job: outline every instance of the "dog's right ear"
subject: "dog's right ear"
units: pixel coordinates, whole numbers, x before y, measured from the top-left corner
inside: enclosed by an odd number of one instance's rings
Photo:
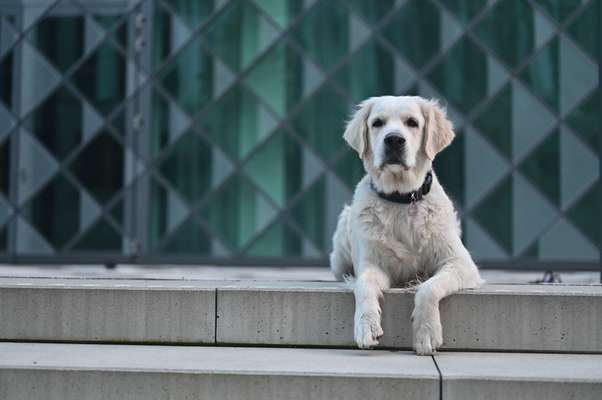
[[[368,132],[367,119],[370,114],[372,106],[374,102],[374,98],[369,98],[358,105],[356,111],[351,119],[347,124],[343,137],[348,144],[357,152],[360,158],[363,158],[368,146],[368,140],[367,136]]]

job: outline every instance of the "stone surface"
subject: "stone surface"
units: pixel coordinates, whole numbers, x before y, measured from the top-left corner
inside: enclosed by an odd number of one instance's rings
[[[113,342],[163,342],[186,343],[215,343],[215,289],[208,287],[205,282],[193,284],[182,282],[175,283],[155,281],[98,280],[63,279],[0,279],[0,340],[86,341]]]
[[[194,343],[281,345],[353,347],[353,317],[354,305],[352,291],[342,283],[327,281],[241,281],[98,279],[0,278],[0,340],[34,340],[126,342]],[[444,349],[456,349],[602,353],[602,285],[487,285],[481,289],[464,291],[443,300],[440,307],[443,325]],[[412,344],[410,317],[413,306],[414,291],[410,289],[392,289],[385,293],[382,305],[384,334],[380,343],[381,348],[410,349]]]
[[[341,284],[336,283],[308,286],[301,283],[281,283],[280,287],[258,288],[245,285],[234,285],[218,288],[218,305],[217,342],[219,343],[331,346],[355,346],[353,338],[353,326],[354,304],[352,291]],[[380,342],[381,347],[398,348],[411,348],[411,334],[410,316],[413,306],[413,292],[395,289],[385,294],[383,305],[383,329],[385,333]]]
[[[480,399],[499,400],[505,399],[522,400],[540,399],[553,400],[577,399],[584,400],[599,400],[602,396],[602,355],[564,354],[483,353],[441,352],[434,357],[442,376],[442,389],[443,399],[450,400]]]
[[[253,266],[171,265],[144,265],[136,264],[132,265],[122,264],[116,265],[114,269],[108,269],[103,265],[14,265],[6,264],[0,266],[0,276],[27,277],[51,277],[102,278],[125,279],[131,278],[142,279],[186,279],[215,280],[277,280],[300,281],[334,281],[334,277],[327,266],[315,267],[308,267],[286,266],[281,267]],[[480,270],[483,279],[492,284],[509,283],[525,284],[539,280],[544,276],[542,271],[502,270]],[[574,284],[600,284],[600,272],[592,271],[571,272],[564,271],[558,272],[563,283]]]
[[[440,306],[443,329],[444,349],[472,349],[528,351],[581,352],[602,352],[602,286],[538,285],[490,285],[476,291],[466,291],[443,300]]]
[[[101,399],[105,400],[151,398],[188,399],[196,398],[235,399],[395,399],[439,399],[439,375],[431,357],[419,357],[407,352],[345,350],[341,349],[316,349],[138,346],[116,345],[36,344],[0,343],[0,399],[41,398],[52,400]]]
[[[577,352],[602,352],[602,286],[540,285],[488,285],[480,289],[464,291],[443,300],[440,307],[443,327],[444,349],[456,349]],[[241,283],[218,288],[218,312],[217,339],[218,343],[238,343],[253,344],[353,346],[353,298],[350,290],[336,283],[281,282],[266,288]],[[386,292],[382,303],[384,336],[380,340],[380,347],[410,348],[412,344],[410,317],[413,306],[413,290],[392,289]]]

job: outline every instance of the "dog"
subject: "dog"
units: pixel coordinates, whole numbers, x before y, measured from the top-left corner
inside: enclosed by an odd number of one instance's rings
[[[415,296],[415,304],[412,315],[413,347],[418,355],[432,355],[442,344],[442,329],[439,311],[439,303],[441,299],[461,289],[476,288],[482,284],[478,269],[461,240],[461,227],[452,202],[445,192],[432,168],[434,157],[451,143],[455,135],[452,124],[446,116],[446,112],[436,101],[414,96],[383,96],[369,98],[360,104],[345,129],[343,138],[358,154],[367,173],[356,186],[351,205],[344,206],[337,223],[330,260],[331,269],[338,280],[347,280],[353,289],[355,299],[354,338],[359,348],[367,349],[377,345],[382,334],[380,301],[383,291],[391,287],[419,281]]]

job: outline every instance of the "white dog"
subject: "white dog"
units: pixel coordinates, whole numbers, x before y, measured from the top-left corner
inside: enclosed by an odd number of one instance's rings
[[[333,250],[330,256],[331,268],[338,280],[349,279],[354,288],[355,304],[354,333],[356,344],[361,348],[369,348],[378,344],[378,338],[382,336],[380,299],[383,291],[390,287],[429,277],[418,287],[415,297],[415,307],[412,315],[414,348],[418,354],[431,355],[442,343],[442,330],[439,311],[439,300],[461,289],[478,287],[482,283],[476,266],[461,240],[460,225],[452,204],[431,168],[436,154],[450,144],[454,137],[452,124],[436,101],[406,96],[399,97],[385,96],[370,98],[362,102],[346,128],[343,137],[360,156],[367,174],[357,185],[351,206],[345,206],[340,215],[333,241]]]

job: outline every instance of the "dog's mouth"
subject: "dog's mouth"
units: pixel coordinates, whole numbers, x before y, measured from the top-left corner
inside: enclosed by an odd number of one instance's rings
[[[397,166],[401,167],[405,170],[407,171],[412,168],[407,164],[407,163],[404,157],[399,153],[392,153],[386,155],[384,160],[381,166],[381,170],[388,166]]]

